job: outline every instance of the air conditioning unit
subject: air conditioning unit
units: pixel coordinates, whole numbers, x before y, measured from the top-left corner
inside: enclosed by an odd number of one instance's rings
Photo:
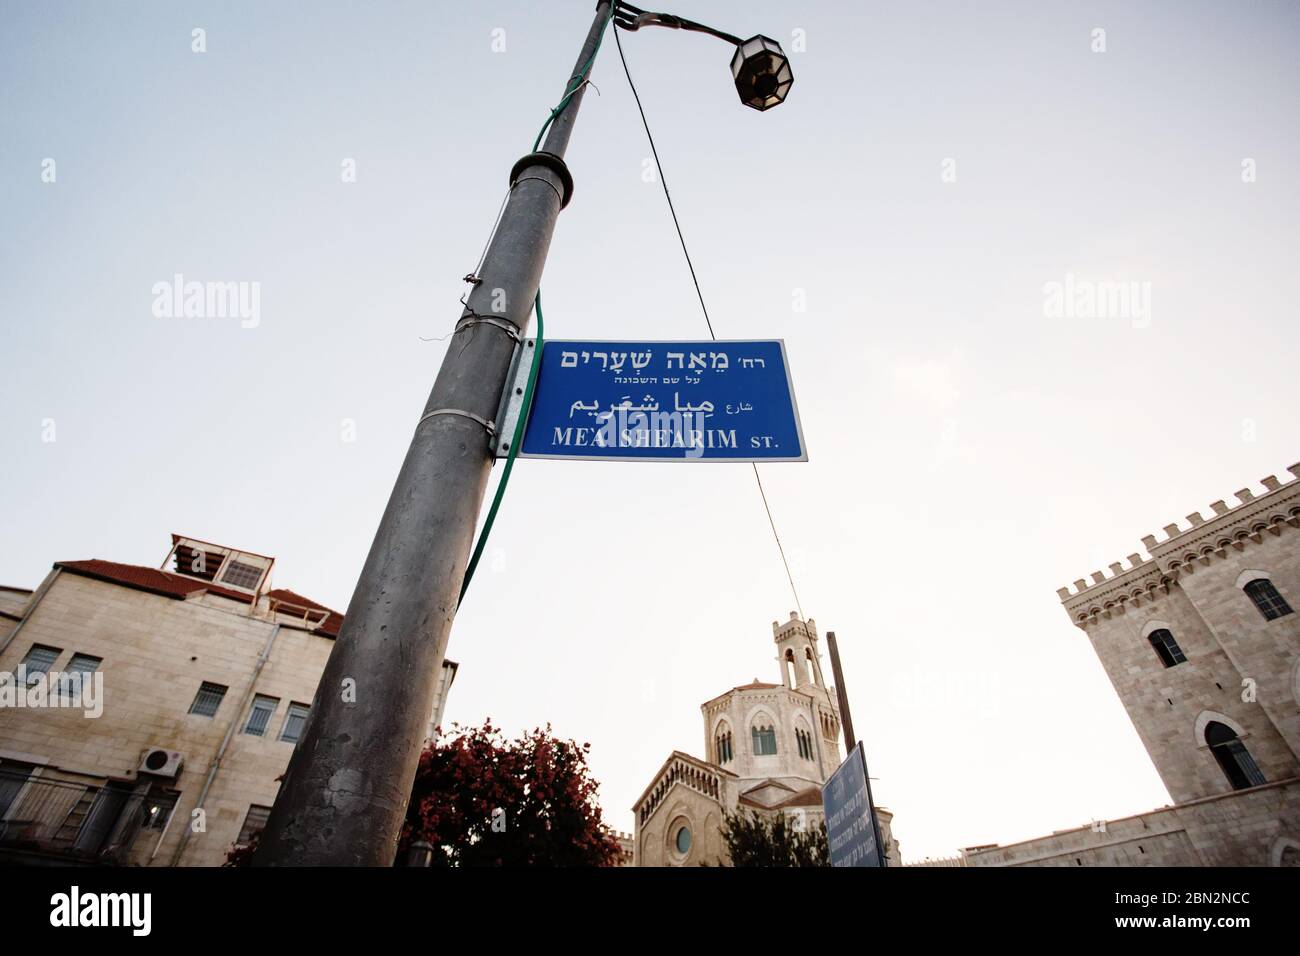
[[[183,761],[183,753],[159,748],[150,748],[145,750],[139,768],[139,772],[162,777],[174,778],[179,774]]]

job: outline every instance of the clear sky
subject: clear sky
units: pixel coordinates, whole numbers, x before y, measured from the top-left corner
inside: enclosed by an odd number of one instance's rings
[[[1300,297],[1298,6],[1292,3],[804,3],[680,1],[672,10],[744,36],[762,31],[786,45],[797,78],[787,104],[763,114],[741,107],[729,80],[727,47],[708,37],[650,29],[623,38],[720,338],[785,338],[811,460],[761,469],[807,613],[840,637],[856,724],[907,859],[1029,837],[1169,801],[1084,634],[1067,621],[1055,589],[1140,549],[1140,537],[1298,460],[1295,304]],[[594,6],[592,2],[2,2],[0,37],[0,584],[35,586],[55,561],[90,557],[157,565],[175,531],[278,557],[275,583],[344,609],[436,370],[462,294],[503,195],[508,173],[561,93]],[[522,461],[449,645],[461,669],[446,716],[516,730],[550,721],[558,733],[589,742],[608,821],[630,831],[632,803],[673,748],[704,754],[699,704],[740,682],[778,679],[769,623],[794,607],[749,466]],[[577,193],[560,222],[543,281],[550,337],[680,340],[707,336],[658,183],[643,177],[650,153],[612,42],[601,53],[569,153]],[[190,280],[260,282],[260,320],[156,318],[152,287],[179,272]],[[1120,281],[1150,297],[1140,315],[1052,314],[1045,286]],[[192,52],[194,28],[206,30],[206,53]]]

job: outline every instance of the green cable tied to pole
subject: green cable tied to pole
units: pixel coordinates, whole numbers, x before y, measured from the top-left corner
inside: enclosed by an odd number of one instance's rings
[[[533,145],[533,151],[536,152],[541,143],[543,136],[555,118],[568,104],[570,100],[583,85],[593,65],[602,43],[605,29],[613,18],[615,8],[615,4],[611,2],[609,15],[597,39],[596,45],[591,55],[580,71],[573,84],[566,92],[557,106],[553,108],[548,118],[543,125]]]
[[[532,361],[518,420],[515,427],[503,472],[483,526],[465,572],[457,606],[462,602],[484,550],[506,489],[526,426],[540,363],[544,340],[544,323],[541,302],[541,291],[539,286],[534,304],[537,320],[537,330]],[[538,134],[532,149],[537,151],[546,132],[555,118],[567,105],[586,80],[603,40],[603,28],[593,52],[557,106],[553,108]],[[615,6],[611,3],[609,16],[605,22],[606,28],[613,17]]]
[[[535,339],[533,360],[531,364],[518,419],[515,426],[502,475],[482,529],[466,570],[457,606],[462,602],[484,549],[505,492],[526,427],[535,385],[539,370],[541,354],[544,342],[544,324],[539,288],[534,304],[537,320],[537,334]]]

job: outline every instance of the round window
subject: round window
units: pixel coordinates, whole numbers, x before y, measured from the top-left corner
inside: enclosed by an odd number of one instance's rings
[[[691,845],[691,832],[688,826],[682,826],[676,833],[675,843],[677,851],[684,855],[688,853]]]

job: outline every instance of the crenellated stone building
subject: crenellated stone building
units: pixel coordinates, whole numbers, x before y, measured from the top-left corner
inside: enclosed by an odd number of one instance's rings
[[[636,866],[722,865],[727,862],[720,831],[725,813],[743,809],[762,814],[785,813],[798,826],[817,826],[822,820],[821,785],[840,764],[840,724],[834,688],[826,683],[822,670],[815,621],[791,612],[789,621],[771,624],[781,683],[752,682],[735,687],[701,705],[706,760],[675,750],[661,767],[634,806]],[[882,836],[892,866],[899,863],[898,843],[892,839],[889,811],[877,807]]]
[[[964,853],[968,865],[1300,865],[1300,616],[1293,612],[1300,602],[1300,466],[1288,468],[1296,480],[1262,479],[1263,494],[1240,489],[1235,506],[1213,501],[1209,517],[1193,511],[1185,526],[1166,524],[1162,541],[1151,535],[1142,538],[1148,557],[1132,553],[1127,559],[1057,592],[1072,622],[1087,634],[1175,805],[1117,821],[1107,821],[1010,846],[971,848]]]

